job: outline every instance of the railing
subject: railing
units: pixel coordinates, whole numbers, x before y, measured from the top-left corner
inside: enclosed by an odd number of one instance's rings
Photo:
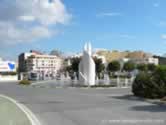
[[[49,86],[53,88],[53,87],[57,88],[55,87],[69,87],[80,86],[84,85],[83,86],[85,85],[80,81],[76,79],[75,80],[67,79],[53,79],[51,80],[41,81],[37,81],[32,84],[33,86],[48,87],[49,87]],[[102,79],[96,80],[96,85],[102,86],[106,85],[107,87],[107,85],[111,87],[131,87],[132,84],[134,80],[134,78],[113,78],[115,79],[104,80]]]

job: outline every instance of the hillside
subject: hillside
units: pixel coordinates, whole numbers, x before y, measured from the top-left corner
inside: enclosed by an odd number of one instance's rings
[[[154,55],[147,53],[146,53],[142,51],[135,51],[131,52],[127,51],[119,52],[121,51],[111,51],[105,50],[102,50],[98,51],[95,53],[101,56],[104,56],[108,62],[110,62],[114,60],[118,60],[122,58],[133,58],[133,59],[137,58],[141,59],[144,58],[151,57]]]

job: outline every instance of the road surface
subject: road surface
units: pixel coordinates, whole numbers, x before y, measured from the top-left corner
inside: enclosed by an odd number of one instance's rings
[[[4,83],[0,83],[0,93],[11,97],[17,100],[21,103],[27,106],[36,115],[43,125],[166,125],[166,106],[162,105],[157,105],[146,102],[131,95],[131,90],[128,88],[122,88],[114,89],[116,88],[109,89],[71,88],[57,88],[45,86],[37,87],[30,86],[26,87],[27,86],[20,86],[16,84],[18,83],[12,82],[8,82]]]

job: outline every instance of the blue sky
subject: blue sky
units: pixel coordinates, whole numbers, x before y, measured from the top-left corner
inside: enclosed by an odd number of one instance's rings
[[[20,42],[13,44],[4,44],[3,42],[0,52],[0,56],[8,58],[16,58],[19,53],[27,51],[31,49],[36,49],[48,52],[53,49],[57,49],[61,50],[65,52],[77,52],[81,51],[82,47],[86,41],[91,41],[94,48],[104,48],[112,50],[132,50],[141,50],[152,53],[157,54],[162,54],[166,53],[166,1],[164,0],[63,0],[62,3],[66,9],[66,13],[70,16],[66,24],[63,21],[47,26],[49,30],[55,32],[50,35],[47,34],[46,37],[41,37],[43,38],[33,40],[33,42]],[[21,24],[23,22],[17,22]],[[7,1],[9,0],[2,0]]]

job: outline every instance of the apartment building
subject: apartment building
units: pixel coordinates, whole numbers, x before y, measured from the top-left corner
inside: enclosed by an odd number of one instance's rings
[[[37,74],[34,76],[41,78],[39,79],[44,79],[50,77],[51,77],[51,78],[56,76],[57,72],[61,69],[63,61],[64,60],[59,57],[52,55],[43,54],[32,51],[29,53],[24,53],[20,54],[19,59],[19,71],[20,73],[27,72],[25,73]]]

